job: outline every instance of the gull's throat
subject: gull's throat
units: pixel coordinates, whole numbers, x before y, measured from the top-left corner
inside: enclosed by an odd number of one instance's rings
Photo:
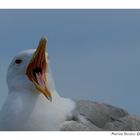
[[[45,47],[47,40],[45,39],[41,39],[39,43],[38,47],[33,55],[33,56],[29,64],[28,65],[26,72],[26,74],[30,80],[31,80],[38,90],[42,93],[50,100],[51,100],[51,96],[50,89],[49,91],[47,84],[48,86],[47,79],[46,71],[47,67],[47,63],[45,49],[47,47]]]

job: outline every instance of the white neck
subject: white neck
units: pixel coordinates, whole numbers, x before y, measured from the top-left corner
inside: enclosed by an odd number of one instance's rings
[[[10,118],[7,122],[2,122],[4,123],[2,124],[7,123],[6,129],[27,130],[59,130],[61,125],[66,119],[68,117],[72,115],[72,111],[75,107],[75,103],[72,100],[60,97],[55,88],[55,85],[52,76],[50,67],[48,66],[47,73],[48,85],[50,92],[51,90],[52,97],[52,101],[50,101],[41,93],[35,88],[30,89],[22,87],[22,89],[17,91],[10,89],[9,90],[10,93],[7,100],[9,100],[8,103],[8,107],[9,108],[8,117],[10,113],[11,114],[12,120],[12,122]],[[25,77],[24,81],[20,81],[25,83],[25,87],[26,85],[27,80]],[[19,80],[23,78],[24,77],[17,79]],[[31,85],[34,87],[33,84]]]

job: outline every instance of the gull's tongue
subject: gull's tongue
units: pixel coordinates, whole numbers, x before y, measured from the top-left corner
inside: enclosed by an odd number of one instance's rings
[[[38,84],[42,87],[45,88],[46,84],[45,86],[45,81],[43,79],[41,72],[37,73],[35,73]]]

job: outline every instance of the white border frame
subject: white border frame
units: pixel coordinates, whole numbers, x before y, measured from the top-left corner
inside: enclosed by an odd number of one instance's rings
[[[115,9],[139,9],[140,7],[140,0],[0,0],[0,8],[3,9]]]

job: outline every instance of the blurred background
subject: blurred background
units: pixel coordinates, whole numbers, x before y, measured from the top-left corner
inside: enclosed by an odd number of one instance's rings
[[[0,109],[7,96],[8,91],[6,81],[6,74],[8,65],[13,57],[20,51],[28,49],[36,48],[41,37],[45,34],[48,38],[48,43],[47,50],[49,54],[53,76],[55,81],[56,87],[60,95],[64,97],[68,97],[74,99],[84,99],[107,103],[113,105],[123,108],[131,113],[140,115],[139,105],[140,107],[140,65],[140,10],[0,10]]]

